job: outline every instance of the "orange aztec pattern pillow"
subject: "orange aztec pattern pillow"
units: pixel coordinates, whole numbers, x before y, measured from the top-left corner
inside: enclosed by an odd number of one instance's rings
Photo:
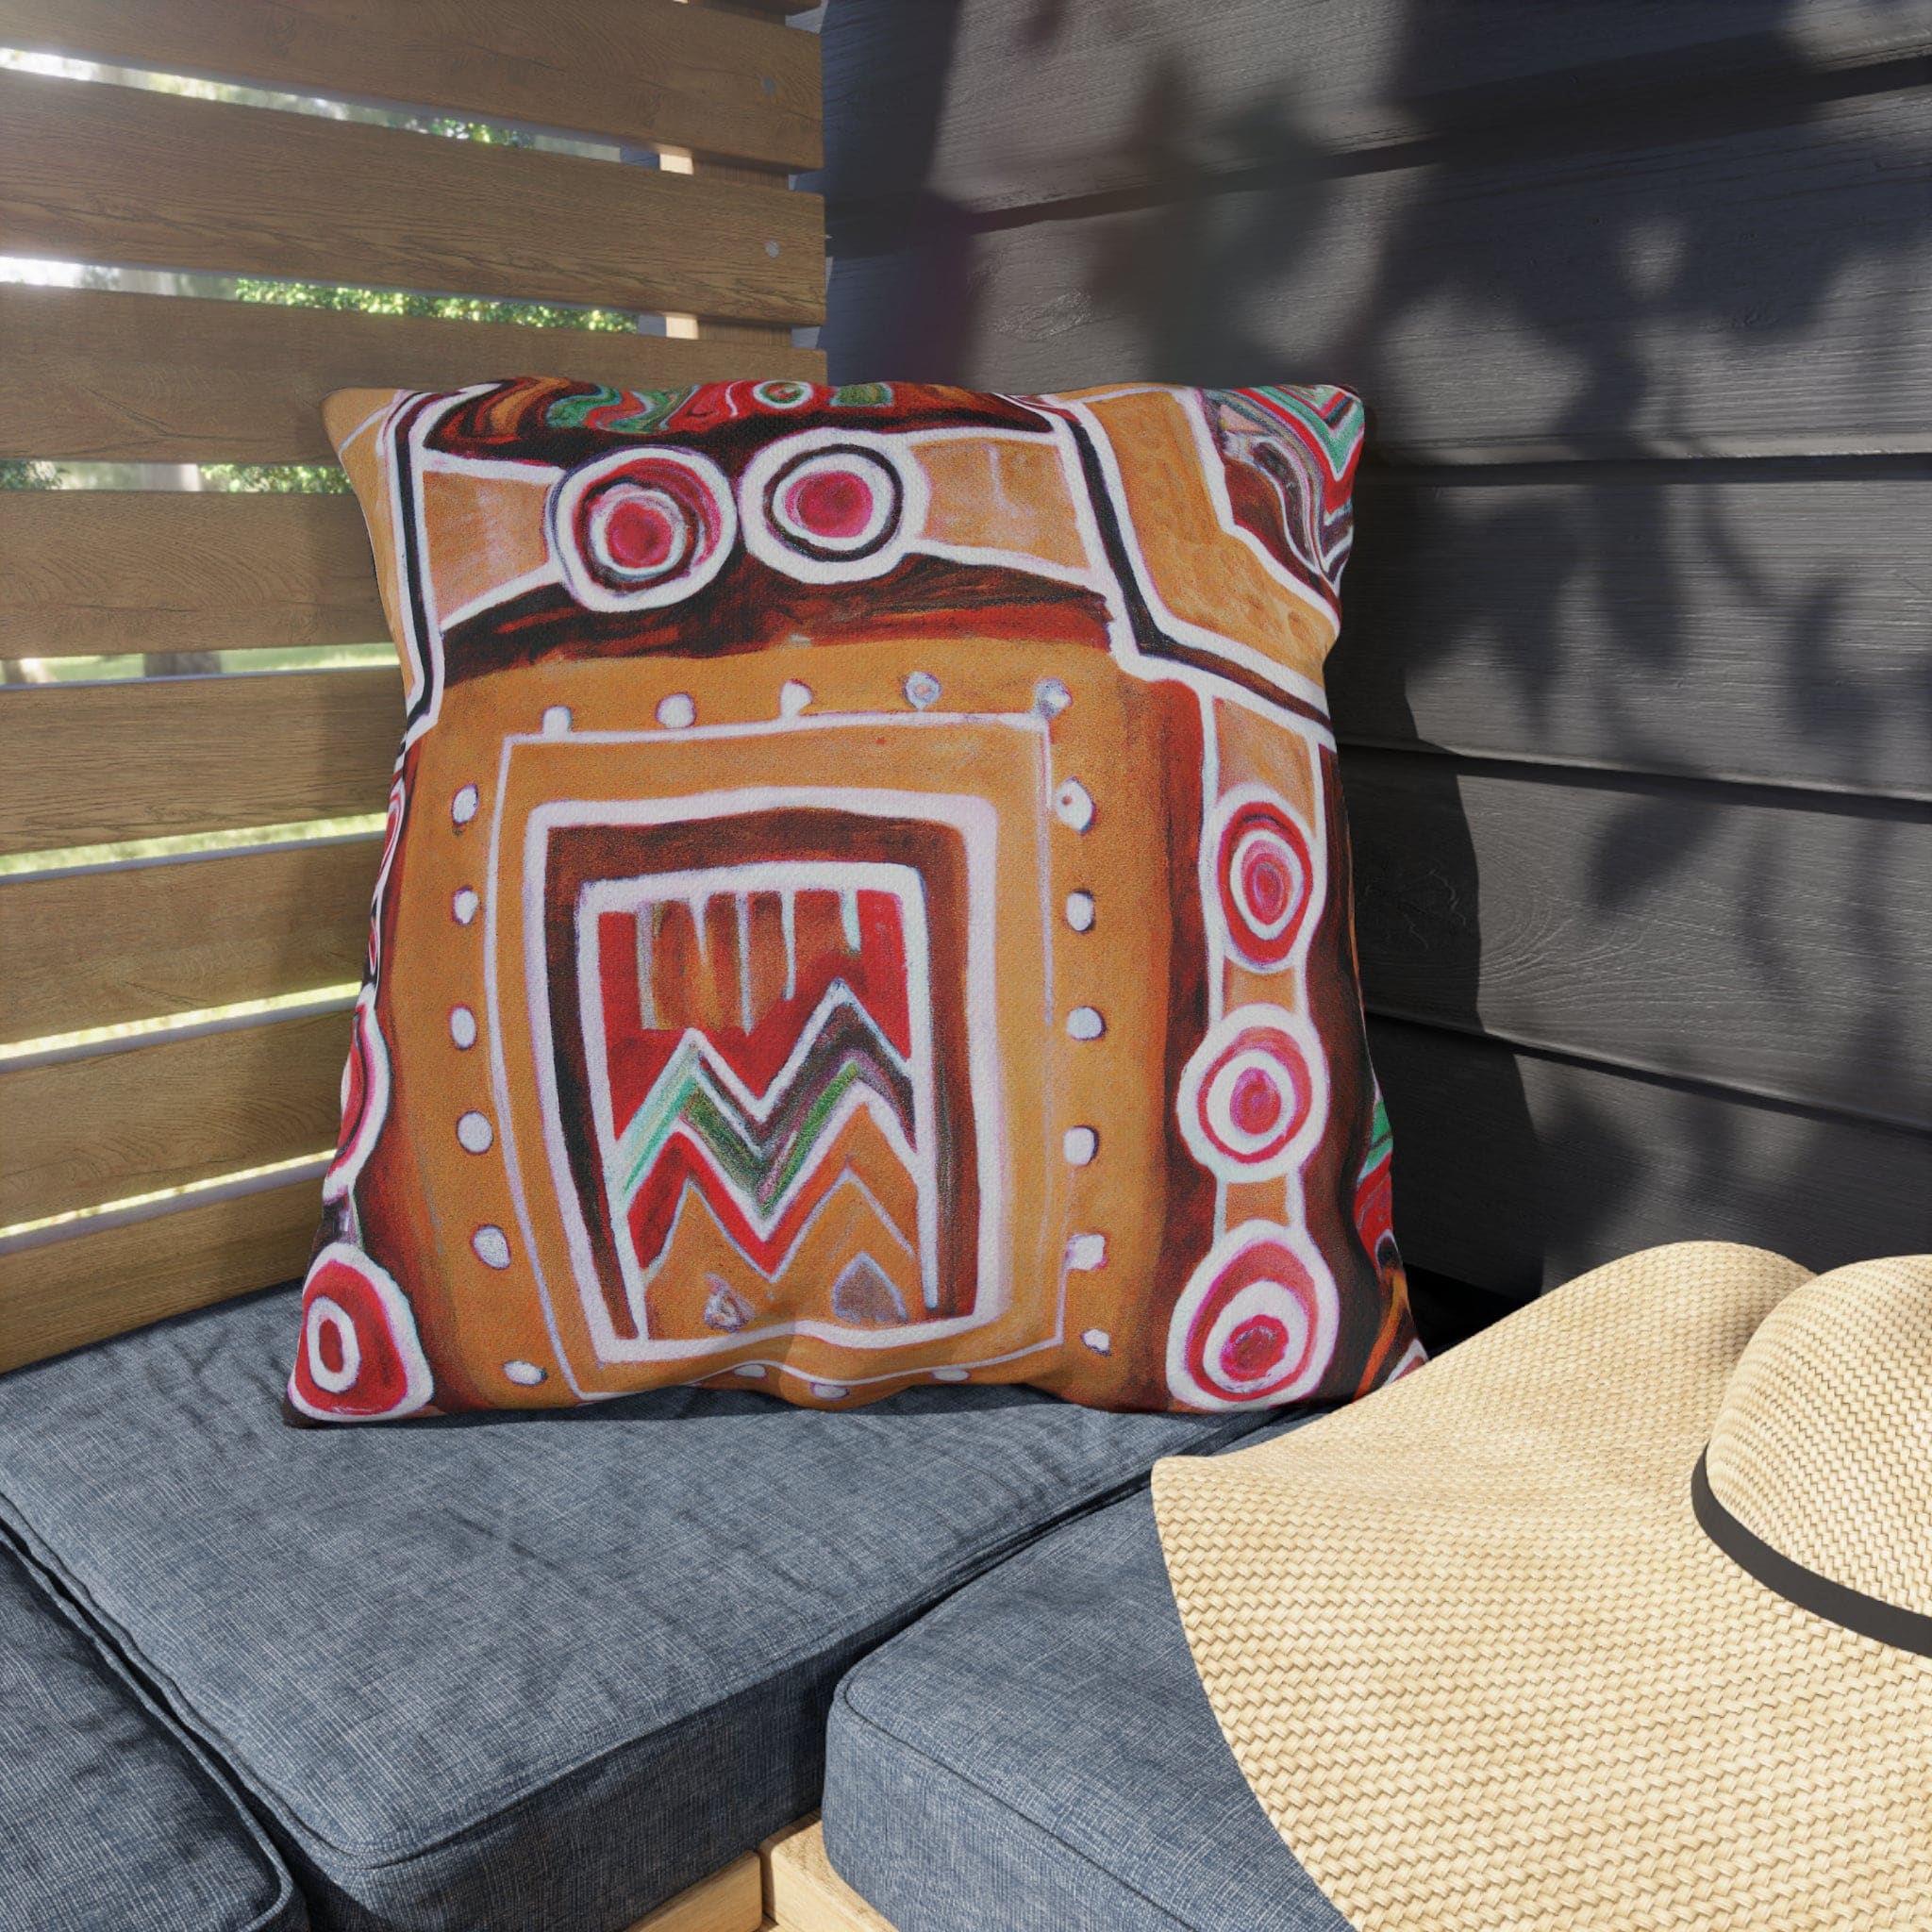
[[[1421,1359],[1389,1224],[1389,1137],[1368,1058],[1355,969],[1345,830],[1321,680],[1348,541],[1360,405],[1336,389],[1195,391],[1140,384],[1053,397],[771,381],[642,393],[523,379],[442,394],[349,392],[330,399],[328,424],[366,514],[408,702],[343,1097],[288,1400],[297,1417],[336,1421],[578,1402],[693,1380],[839,1407],[923,1383],[1028,1382],[1092,1406],[1208,1410],[1355,1396]]]

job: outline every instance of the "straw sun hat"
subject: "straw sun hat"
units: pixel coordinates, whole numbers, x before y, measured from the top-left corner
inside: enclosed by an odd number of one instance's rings
[[[1932,1257],[1862,1263],[1819,1277],[1760,1250],[1696,1243],[1650,1251],[1588,1274],[1354,1407],[1243,1454],[1159,1464],[1154,1485],[1163,1545],[1187,1633],[1208,1694],[1243,1773],[1291,1848],[1358,1932],[1585,1932],[1585,1928],[1841,1928],[1881,1932],[1932,1929]]]

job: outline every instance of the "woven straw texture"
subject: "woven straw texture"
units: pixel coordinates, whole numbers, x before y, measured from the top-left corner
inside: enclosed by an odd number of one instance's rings
[[[1587,1275],[1352,1408],[1247,1453],[1157,1466],[1156,1507],[1176,1599],[1206,1689],[1241,1769],[1286,1841],[1358,1932],[1555,1932],[1932,1927],[1932,1662],[1846,1631],[1790,1604],[1734,1565],[1699,1529],[1690,1508],[1690,1479],[1753,1333],[1807,1276],[1797,1265],[1756,1249],[1690,1243],[1639,1255]],[[1932,1260],[1872,1281],[1842,1269],[1808,1291],[1846,1307],[1932,1295]],[[1859,1362],[1858,1386],[1879,1401],[1886,1365]],[[1839,1506],[1864,1507],[1853,1482]],[[1831,1424],[1854,1426],[1856,1400]]]
[[[1840,1273],[1793,1292],[1767,1320],[1738,1366],[1711,1431],[1707,1463],[1713,1494],[1757,1537],[1812,1572],[1903,1608],[1932,1615],[1932,1260],[1907,1258],[1862,1264],[1857,1274],[1874,1292],[1845,1294]]]

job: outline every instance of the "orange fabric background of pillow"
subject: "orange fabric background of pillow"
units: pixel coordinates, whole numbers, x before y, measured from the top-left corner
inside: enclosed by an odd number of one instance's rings
[[[1184,391],[1144,384],[1026,399],[908,386],[739,383],[643,394],[528,379],[441,395],[354,391],[330,399],[328,424],[366,514],[408,701],[343,1099],[288,1400],[300,1419],[356,1421],[472,1408],[560,1405],[697,1380],[841,1407],[925,1382],[1027,1382],[1097,1407],[1210,1409],[1352,1397],[1421,1360],[1389,1223],[1389,1135],[1368,1058],[1354,962],[1345,827],[1321,681],[1347,547],[1360,405],[1341,390]]]

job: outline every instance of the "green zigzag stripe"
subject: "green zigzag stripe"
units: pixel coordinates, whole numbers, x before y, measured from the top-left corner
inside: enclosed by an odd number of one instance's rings
[[[633,1151],[631,1132],[624,1136],[628,1158],[624,1173],[624,1197],[629,1199],[637,1191],[675,1128],[682,1124],[690,1130],[709,1158],[736,1187],[764,1207],[785,1196],[795,1179],[813,1163],[832,1116],[855,1085],[874,1086],[862,1060],[855,1057],[843,1063],[816,1096],[782,1151],[778,1147],[747,1139],[742,1117],[733,1101],[717,1088],[704,1068],[664,1091]]]

